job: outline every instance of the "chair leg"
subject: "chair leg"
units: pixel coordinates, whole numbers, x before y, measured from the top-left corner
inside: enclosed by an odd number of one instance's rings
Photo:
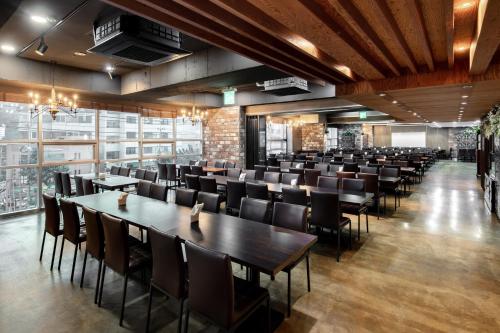
[[[65,239],[63,235],[62,242],[60,252],[59,262],[58,265],[58,270],[60,270],[61,265],[61,261],[64,247],[64,243]]]
[[[291,271],[290,269],[287,273],[288,282],[287,291],[287,317],[290,317],[291,313]]]
[[[52,272],[55,256],[57,244],[58,236],[56,236],[54,242],[53,252],[52,254],[51,265],[50,269]]]
[[[125,274],[124,284],[123,289],[123,295],[121,308],[121,312],[119,325],[122,326],[124,316],[125,304],[127,287],[128,279],[128,274]]]
[[[76,244],[75,247],[73,262],[72,267],[71,277],[70,281],[73,282],[74,272],[76,262],[76,258],[78,249],[78,247]]]
[[[182,329],[182,321],[183,317],[184,305],[185,299],[181,299],[180,304],[179,322],[178,323],[178,333],[181,333]]]
[[[271,310],[270,297],[268,297],[267,302],[267,333],[271,333]]]
[[[366,226],[367,233],[369,233],[368,216],[368,210],[365,212]]]
[[[146,324],[146,332],[149,332],[150,319],[152,302],[153,294],[153,287],[151,283],[150,282],[149,298],[147,315]]]
[[[101,275],[102,265],[102,260],[99,260],[99,262],[97,278],[96,286],[94,300],[94,304],[97,304],[98,297],[100,284]]]
[[[306,268],[307,280],[307,284],[308,292],[312,291],[311,290],[310,283],[310,268],[309,259],[309,255],[310,254],[306,255]]]
[[[81,277],[80,288],[83,288],[83,284],[85,272],[86,264],[88,253],[88,252],[89,251],[85,250],[84,262],[83,264],[82,273]]]
[[[337,228],[337,251],[336,256],[337,262],[339,262],[340,256],[340,228]]]
[[[190,310],[189,312],[189,307],[187,307],[186,310],[186,314],[184,324],[184,333],[187,333],[188,331],[189,318]]]
[[[358,237],[358,242],[360,239],[360,215],[361,215],[358,211],[358,231],[357,229]]]
[[[42,242],[40,254],[39,261],[42,261],[42,259],[44,247],[46,237],[46,233],[48,232],[44,231]]]
[[[103,288],[105,277],[106,266],[104,263],[103,267],[101,279],[100,283],[99,298],[98,303],[98,307],[102,306],[101,305],[102,298]]]
[[[351,222],[349,222],[349,249],[352,249],[352,229]]]

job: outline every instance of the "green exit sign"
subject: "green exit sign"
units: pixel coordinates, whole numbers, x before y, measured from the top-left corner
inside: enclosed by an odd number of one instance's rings
[[[367,112],[365,111],[360,111],[359,114],[359,119],[366,119],[367,117]]]
[[[231,105],[235,104],[235,94],[236,90],[235,89],[233,90],[225,90],[223,93],[223,101],[224,105]]]

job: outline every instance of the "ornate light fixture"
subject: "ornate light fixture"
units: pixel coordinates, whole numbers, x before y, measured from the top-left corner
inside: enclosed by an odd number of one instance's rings
[[[60,93],[56,93],[54,81],[54,76],[55,70],[53,65],[52,70],[52,84],[51,95],[47,100],[47,104],[40,104],[40,95],[37,93],[29,92],[28,95],[31,99],[31,106],[30,110],[32,118],[36,117],[45,112],[50,114],[53,120],[55,120],[58,113],[63,112],[69,115],[74,117],[77,111],[78,105],[77,106],[78,95],[74,94],[71,99]]]
[[[190,123],[194,126],[199,123],[203,122],[207,119],[208,115],[208,111],[204,111],[196,108],[197,107],[193,104],[191,111],[186,112],[185,108],[181,110],[181,116],[182,114],[183,123],[186,119],[192,122]]]

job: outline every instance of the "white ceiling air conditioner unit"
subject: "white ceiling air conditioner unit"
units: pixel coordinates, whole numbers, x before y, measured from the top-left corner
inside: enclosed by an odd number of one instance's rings
[[[264,81],[264,84],[257,83],[257,86],[265,88],[260,91],[272,95],[283,96],[310,93],[308,89],[308,83],[306,80],[295,77],[288,77],[286,78]]]

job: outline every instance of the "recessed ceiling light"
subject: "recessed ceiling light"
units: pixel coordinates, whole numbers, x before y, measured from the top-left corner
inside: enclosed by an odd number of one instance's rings
[[[466,105],[468,103],[464,101],[465,102],[461,102],[462,105]]]
[[[105,71],[110,72],[114,71],[115,67],[114,69],[114,66],[108,64],[108,65],[105,66]]]
[[[386,96],[386,93],[379,93],[379,96],[384,97],[382,96]]]
[[[461,87],[464,89],[468,89],[472,88],[472,85],[465,85]]]
[[[462,95],[462,98],[468,98],[470,96],[466,95]]]
[[[15,47],[9,44],[2,44],[1,46],[1,50],[7,53],[11,53],[15,52]]]
[[[37,15],[32,15],[31,18],[31,20],[37,23],[44,24],[48,23],[49,21],[50,20],[46,17]]]
[[[418,114],[414,112],[413,115],[416,116]]]
[[[78,51],[74,52],[74,55],[77,56],[84,56],[88,55],[84,52],[81,52]]]
[[[392,102],[393,104],[397,104],[398,103],[397,100],[393,100]]]

